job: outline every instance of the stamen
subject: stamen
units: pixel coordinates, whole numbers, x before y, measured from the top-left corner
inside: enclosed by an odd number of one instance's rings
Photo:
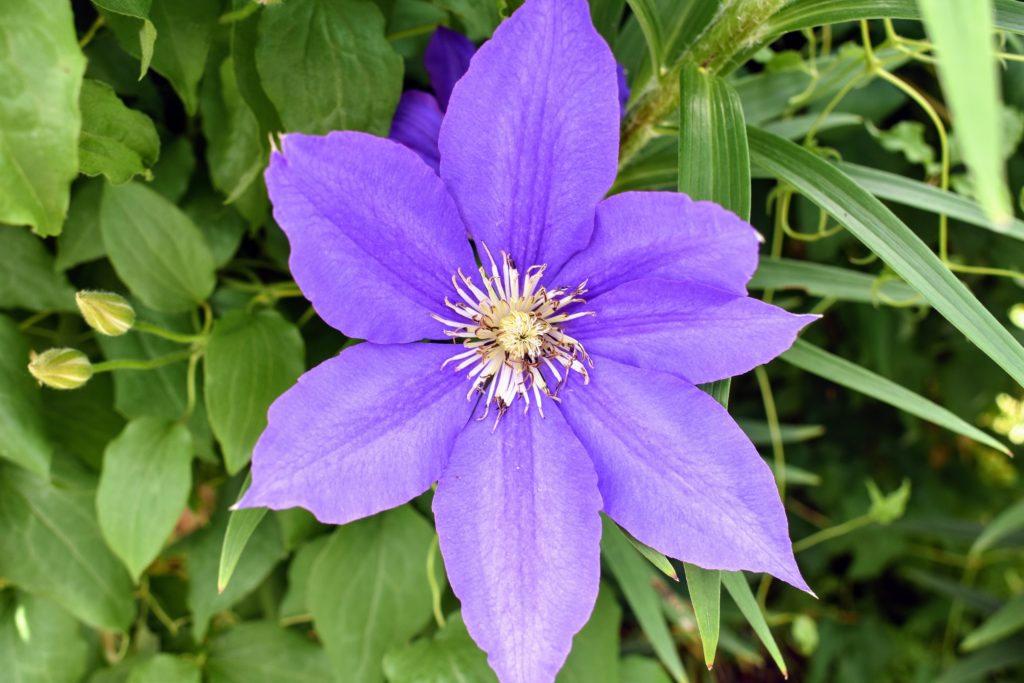
[[[573,289],[562,287],[550,290],[540,285],[547,266],[533,264],[521,274],[509,254],[501,252],[501,268],[487,247],[483,245],[490,272],[482,265],[478,270],[482,287],[475,285],[471,278],[460,270],[452,279],[453,286],[461,301],[445,300],[445,306],[466,320],[451,320],[436,315],[432,316],[448,328],[445,334],[461,342],[464,350],[445,361],[442,368],[454,362],[456,371],[466,370],[471,385],[467,395],[468,401],[483,395],[485,410],[480,419],[486,419],[492,404],[496,404],[498,415],[494,426],[518,397],[523,399],[525,413],[534,404],[543,417],[542,396],[559,402],[557,394],[569,379],[570,371],[583,375],[584,384],[589,382],[588,368],[593,366],[582,344],[561,329],[565,323],[593,313],[586,311],[561,311],[564,307],[585,303],[586,281]]]

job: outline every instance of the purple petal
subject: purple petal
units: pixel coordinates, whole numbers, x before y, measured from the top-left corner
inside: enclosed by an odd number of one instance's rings
[[[705,568],[767,572],[803,590],[809,590],[796,565],[788,533],[787,520],[772,473],[725,409],[698,388],[666,373],[631,367],[597,356],[590,385],[569,385],[559,408],[588,451],[597,469],[605,512],[638,539],[668,555]]]
[[[620,63],[617,63],[617,75],[618,97],[620,108],[620,116],[624,117],[627,110],[627,105],[631,95],[631,90],[629,86],[625,69]]]
[[[297,384],[276,400],[269,410],[269,423],[253,452],[252,484],[239,507],[306,508],[324,523],[343,524],[402,504],[425,491],[439,477],[456,438],[471,415],[465,397],[465,378],[461,374],[440,371],[441,363],[453,354],[448,344],[377,345],[368,343],[354,346],[303,375]]]
[[[455,204],[438,177],[414,152],[395,142],[356,132],[335,132],[323,137],[290,134],[283,137],[283,152],[275,152],[265,176],[276,219],[287,235],[291,246],[290,268],[296,281],[324,320],[349,336],[383,343],[404,342],[439,336],[439,326],[430,313],[442,310],[444,297],[451,288],[450,279],[459,267],[476,269]]]
[[[389,134],[389,138],[398,142],[413,150],[437,173],[439,168],[439,154],[437,144],[443,114],[434,96],[424,92],[412,90],[403,93],[396,109]]]
[[[713,286],[741,295],[746,295],[746,285],[756,268],[758,260],[758,235],[753,228],[734,214],[711,202],[695,202],[685,195],[671,192],[629,192],[610,197],[598,205],[593,239],[588,247],[569,261],[553,282],[574,286],[587,279],[589,296],[593,298],[626,282],[647,277],[691,281]]]
[[[544,419],[533,409],[525,416],[517,405],[505,415],[492,434],[492,420],[472,422],[459,437],[437,489],[433,505],[440,543],[451,586],[461,601],[465,624],[503,683],[546,683],[552,681],[570,651],[573,636],[587,621],[597,597],[600,572],[599,551],[601,502],[593,466],[579,442],[553,406]]]
[[[759,300],[694,283],[651,278],[629,282],[587,302],[582,308],[596,313],[571,322],[566,331],[581,342],[589,353],[606,357],[631,365],[670,372],[696,385],[742,374],[777,357],[792,345],[799,330],[821,316],[792,314]]]
[[[555,273],[571,255],[587,244],[593,229],[594,208],[608,190],[617,172],[619,112],[616,90],[616,64],[606,44],[592,27],[587,0],[527,0],[478,51],[466,75],[456,85],[440,131],[441,174],[456,200],[471,233],[496,253],[506,249],[522,268],[546,263]]]
[[[469,68],[470,61],[478,48],[464,35],[443,26],[438,26],[427,46],[424,56],[424,63],[442,111],[447,109],[452,90]]]

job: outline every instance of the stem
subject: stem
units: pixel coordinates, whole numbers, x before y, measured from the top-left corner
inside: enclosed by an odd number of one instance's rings
[[[794,552],[799,553],[823,542],[840,537],[867,525],[871,524],[873,520],[870,515],[866,514],[816,532],[794,543],[793,546]]]
[[[119,359],[106,361],[97,363],[92,366],[94,373],[108,372],[114,370],[145,370],[154,369],[190,358],[193,352],[191,351],[181,351],[150,359]]]
[[[36,324],[55,312],[51,310],[43,310],[45,311],[40,311],[30,316],[19,323],[19,329],[23,331],[27,330]]]
[[[187,422],[191,417],[196,405],[196,373],[198,361],[202,355],[202,351],[195,351],[189,357],[189,363],[187,371],[186,387],[187,391],[187,400],[185,412],[180,421]]]
[[[781,499],[785,499],[786,484],[785,463],[785,454],[777,412],[770,383],[766,372],[762,366],[755,368],[755,376],[761,393],[771,440],[775,469],[775,475]]]
[[[178,333],[152,324],[144,321],[136,321],[133,327],[136,331],[156,336],[179,343],[186,344],[191,344],[205,339],[205,335],[197,335]]]
[[[439,549],[439,536],[435,533],[428,552],[426,564],[427,576],[432,598],[432,607],[435,620],[439,628],[444,628],[446,623],[441,606],[441,589],[436,579],[435,568],[436,559]]]
[[[105,24],[105,19],[103,15],[98,15],[92,24],[87,30],[78,43],[80,48],[85,48],[90,43],[97,33]]]

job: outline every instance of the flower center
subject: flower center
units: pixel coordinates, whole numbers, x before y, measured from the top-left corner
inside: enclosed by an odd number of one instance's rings
[[[579,342],[561,329],[569,321],[593,313],[584,311],[567,311],[562,309],[584,302],[585,282],[573,289],[562,287],[549,290],[540,285],[546,266],[533,265],[521,274],[510,257],[502,251],[500,269],[484,246],[490,265],[490,275],[484,267],[479,267],[482,289],[460,270],[452,282],[459,299],[453,302],[446,298],[445,305],[460,316],[455,320],[433,316],[446,326],[445,334],[461,342],[464,350],[447,360],[444,365],[458,361],[457,370],[465,370],[472,383],[467,397],[485,396],[486,417],[492,403],[497,405],[499,419],[517,397],[522,397],[527,411],[531,403],[531,393],[542,415],[542,395],[558,401],[557,392],[569,378],[570,371],[582,374],[585,383],[589,382],[588,366],[592,367],[589,357]]]

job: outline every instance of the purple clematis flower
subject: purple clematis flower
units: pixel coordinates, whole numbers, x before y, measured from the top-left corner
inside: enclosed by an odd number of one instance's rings
[[[424,62],[435,95],[419,90],[409,90],[402,94],[394,115],[389,137],[416,151],[435,171],[439,173],[440,157],[438,145],[441,123],[455,85],[467,71],[471,60],[477,49],[465,35],[439,25],[430,40],[424,55]],[[630,92],[625,69],[617,63],[617,83],[620,112],[624,117]]]
[[[323,319],[349,336],[368,340],[315,367],[274,403],[253,456],[252,484],[239,507],[307,508],[325,523],[343,524],[405,503],[438,483],[432,505],[446,569],[469,631],[503,682],[550,682],[567,657],[574,634],[587,622],[599,590],[601,510],[641,541],[673,557],[707,568],[766,572],[807,591],[793,555],[784,511],[770,470],[725,410],[695,385],[747,372],[783,352],[813,316],[794,315],[746,296],[746,284],[756,267],[758,242],[754,229],[717,205],[673,193],[627,193],[604,199],[616,175],[619,127],[615,60],[591,24],[587,0],[528,0],[477,53],[453,90],[439,132],[439,176],[415,152],[395,142],[352,131],[319,137],[286,134],[265,175],[276,218],[290,238],[292,275]]]

